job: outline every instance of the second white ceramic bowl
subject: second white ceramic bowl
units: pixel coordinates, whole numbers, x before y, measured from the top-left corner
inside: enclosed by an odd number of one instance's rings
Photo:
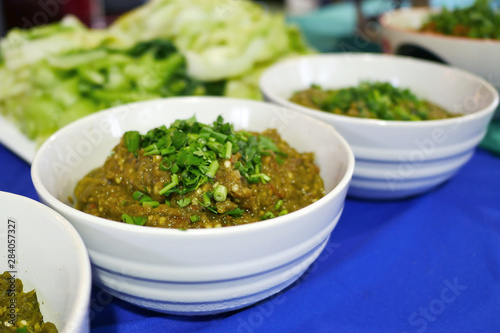
[[[90,262],[86,248],[82,239],[73,226],[59,214],[41,203],[25,197],[5,192],[0,192],[0,236],[2,240],[2,247],[0,255],[0,272],[9,271],[23,282],[25,292],[36,290],[41,312],[45,322],[53,322],[60,333],[82,333],[89,332],[89,309],[91,286],[91,275]]]
[[[341,216],[345,198],[354,167],[354,157],[346,141],[329,125],[308,116],[268,103],[227,98],[189,97],[150,101],[122,106],[86,117],[65,127],[45,142],[36,154],[32,167],[32,179],[41,199],[68,219],[82,235],[89,251],[96,283],[113,295],[136,305],[162,312],[188,315],[211,314],[241,308],[263,299],[281,290],[296,280],[319,255],[327,243],[331,232]],[[298,211],[270,220],[232,227],[182,230],[146,227],[110,221],[78,211],[66,201],[72,195],[77,181],[94,168],[102,164],[125,131],[137,130],[142,133],[161,125],[170,125],[175,119],[187,119],[194,115],[199,122],[212,123],[220,114],[237,129],[260,131],[269,128],[277,128],[283,138],[299,151],[314,151],[326,189],[326,195],[316,202]]]
[[[449,179],[470,159],[477,145],[484,136],[499,99],[498,93],[493,86],[480,77],[453,67],[407,57],[387,55],[343,53],[305,56],[287,60],[271,66],[261,76],[260,85],[263,95],[267,100],[317,118],[334,126],[348,141],[356,157],[356,166],[349,192],[350,196],[368,199],[398,199],[423,193]],[[396,86],[410,89],[418,96],[428,100],[454,113],[463,113],[463,116],[449,119],[428,121],[388,121],[357,118],[329,113],[305,107],[288,101],[294,92],[309,88],[314,83],[330,90],[358,85],[363,81],[387,81]]]

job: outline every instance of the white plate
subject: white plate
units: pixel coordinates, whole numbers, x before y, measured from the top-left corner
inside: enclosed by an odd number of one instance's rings
[[[31,164],[35,155],[38,146],[37,143],[31,140],[24,135],[11,121],[7,120],[4,116],[0,115],[0,142],[13,152],[24,160],[28,163]]]

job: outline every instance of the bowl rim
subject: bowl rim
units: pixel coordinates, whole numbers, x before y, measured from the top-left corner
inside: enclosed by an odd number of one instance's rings
[[[68,328],[77,323],[80,325],[86,322],[88,313],[88,307],[90,303],[92,284],[91,264],[87,248],[81,236],[70,222],[65,218],[61,214],[40,202],[30,198],[10,192],[0,191],[0,198],[2,201],[7,200],[13,200],[23,202],[27,209],[31,209],[44,214],[55,224],[56,224],[70,236],[73,243],[77,245],[77,250],[76,254],[80,263],[79,267],[82,269],[81,280],[78,284],[78,288],[75,300],[71,304],[73,310],[68,317],[64,318],[65,324],[61,327],[57,327],[60,332],[66,332]],[[30,281],[30,284],[36,285],[36,281]]]
[[[325,121],[334,121],[340,123],[346,123],[354,125],[362,125],[383,126],[387,128],[416,128],[449,125],[459,122],[466,122],[470,121],[493,114],[500,101],[499,92],[488,82],[480,76],[454,66],[446,65],[428,60],[419,59],[408,56],[389,54],[358,53],[354,52],[349,54],[339,53],[330,53],[307,55],[286,59],[270,66],[262,74],[259,81],[259,86],[264,96],[273,102],[288,108],[297,109],[311,116],[319,117]],[[303,106],[299,104],[291,102],[286,99],[279,96],[268,83],[269,77],[275,75],[274,71],[278,71],[283,67],[293,65],[303,62],[314,62],[320,59],[325,59],[335,62],[345,61],[348,62],[380,62],[389,60],[411,65],[420,65],[433,67],[439,70],[448,70],[469,78],[474,80],[479,84],[486,88],[493,96],[493,100],[488,106],[477,111],[452,118],[416,121],[369,119],[335,114]],[[406,88],[412,89],[410,85]]]
[[[326,206],[345,189],[346,192],[353,175],[355,160],[353,151],[343,136],[332,126],[311,116],[302,114],[298,111],[271,103],[260,101],[238,98],[206,96],[187,96],[183,97],[171,97],[125,104],[103,110],[79,119],[65,126],[57,131],[47,140],[42,145],[38,150],[33,161],[31,169],[31,177],[36,190],[42,200],[65,216],[71,216],[88,224],[102,228],[111,229],[127,233],[160,236],[191,237],[207,237],[207,235],[217,236],[227,234],[247,233],[251,231],[257,231],[268,226],[289,223],[289,221],[302,218],[317,207]],[[87,122],[102,118],[114,113],[120,113],[124,107],[132,105],[138,106],[150,104],[176,103],[175,102],[199,103],[203,105],[210,103],[242,104],[257,108],[262,107],[284,110],[313,123],[317,126],[325,128],[333,134],[347,154],[346,158],[347,162],[345,171],[337,185],[316,202],[291,213],[268,220],[253,222],[248,224],[218,228],[211,228],[189,229],[184,230],[169,228],[147,227],[123,223],[95,216],[78,210],[66,204],[49,193],[41,180],[40,161],[45,151],[49,149],[49,145],[59,136],[76,128]]]
[[[500,39],[482,38],[472,38],[460,36],[447,35],[443,34],[428,32],[424,32],[409,28],[405,28],[391,23],[391,16],[396,15],[402,15],[413,12],[418,13],[428,13],[426,14],[437,13],[442,9],[437,7],[404,7],[397,9],[391,10],[382,14],[379,19],[380,26],[384,29],[393,30],[402,33],[440,40],[444,40],[463,43],[484,44],[491,44],[500,46]]]

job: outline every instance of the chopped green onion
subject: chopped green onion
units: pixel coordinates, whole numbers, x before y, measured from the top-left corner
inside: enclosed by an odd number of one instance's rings
[[[217,160],[215,160],[210,163],[208,171],[205,175],[210,178],[214,178],[219,167],[219,164]]]
[[[230,159],[232,154],[232,143],[229,141],[226,142],[224,158],[226,159]]]
[[[280,210],[280,208],[281,208],[283,204],[283,200],[279,200],[278,203],[277,201],[274,207],[275,210]]]
[[[233,217],[241,217],[242,215],[245,211],[241,209],[239,207],[232,210],[226,212],[224,213]]]
[[[146,223],[147,219],[147,217],[134,217],[127,214],[122,214],[121,218],[123,222],[127,223],[128,224],[143,225]]]
[[[170,147],[162,149],[161,151],[161,155],[165,156],[166,155],[172,154],[176,151],[175,147],[171,146]]]
[[[285,209],[281,211],[280,212],[278,215],[281,216],[288,214],[288,210]]]
[[[136,152],[139,148],[140,144],[140,135],[138,131],[128,131],[124,133],[124,142],[125,146],[129,152],[136,153]]]
[[[161,196],[162,195],[166,193],[173,188],[179,184],[179,182],[177,174],[172,174],[171,182],[158,192]]]
[[[132,196],[133,199],[137,201],[139,201],[145,194],[139,191],[135,191]]]
[[[226,200],[228,191],[226,187],[222,185],[217,185],[214,190],[213,192],[213,196],[215,200],[221,202]]]
[[[162,161],[159,166],[160,170],[165,171],[166,171],[172,168],[173,164],[171,160],[167,157],[164,157]]]
[[[174,164],[171,169],[172,170],[170,170],[172,174],[176,174],[179,170],[179,166],[176,164]]]
[[[208,192],[205,192],[203,195],[203,202],[204,206],[210,206],[211,204],[211,202],[210,197]]]
[[[157,201],[156,201],[150,200],[152,201],[146,201],[142,202],[143,207],[145,207],[147,205],[153,208],[155,208],[159,206],[159,202]]]
[[[235,132],[231,124],[224,122],[221,115],[210,125],[200,124],[194,116],[186,120],[176,120],[169,128],[162,126],[152,129],[142,136],[136,132],[129,132],[126,139],[129,149],[142,148],[143,155],[158,155],[162,157],[159,169],[163,171],[169,171],[173,180],[159,191],[160,195],[169,195],[176,192],[181,196],[196,189],[215,178],[219,168],[219,159],[230,159],[233,153],[238,153],[242,156],[234,165],[234,169],[238,170],[243,177],[250,183],[268,183],[272,178],[261,172],[262,166],[262,156],[283,154],[269,137],[244,131]],[[204,200],[204,207],[211,207],[211,203]],[[217,195],[218,198],[225,197]],[[136,200],[141,200],[142,196]]]
[[[192,223],[200,221],[201,217],[200,219],[200,216],[196,215],[193,215],[191,216],[190,217],[191,222],[194,222]]]
[[[266,212],[262,217],[261,215],[261,220],[265,220],[270,219],[275,217],[275,215],[271,212]]]
[[[263,184],[266,184],[269,180],[270,182],[271,178],[265,174],[261,173],[260,172],[259,177],[260,179]]]
[[[156,144],[151,144],[151,145],[144,148],[144,152],[143,154],[144,156],[155,155],[160,154],[160,152]]]

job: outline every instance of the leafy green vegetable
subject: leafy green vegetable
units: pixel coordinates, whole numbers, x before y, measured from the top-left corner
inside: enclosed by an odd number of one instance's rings
[[[271,12],[253,1],[243,0],[234,1],[230,0],[153,0],[118,19],[109,29],[112,35],[119,40],[128,40],[132,43],[158,37],[171,39],[187,59],[189,75],[203,81],[229,80],[225,96],[252,98],[261,99],[258,87],[258,79],[262,70],[277,60],[298,54],[311,53],[297,27],[286,24],[283,14]]]
[[[464,8],[458,8],[451,10],[443,8],[440,13],[431,15],[423,25],[420,30],[434,32],[442,34],[467,37],[472,38],[481,38],[500,39],[500,11],[492,9],[491,0],[477,0],[471,5]]]
[[[9,79],[0,83],[0,112],[14,119],[19,125],[21,129],[29,138],[42,140],[64,125],[90,113],[124,103],[164,97],[208,94],[203,83],[187,76],[185,59],[170,41],[159,39],[139,43],[129,49],[125,50],[102,46],[88,50],[80,50],[48,56],[17,72],[13,72],[6,66],[0,69],[0,75]],[[129,145],[133,145],[137,134],[131,133],[126,139]]]
[[[11,30],[0,42],[0,57],[9,70],[15,71],[20,70],[43,59],[51,55],[65,53],[80,50],[88,50],[93,49],[105,43],[114,43],[116,46],[123,45],[104,30],[93,30],[89,29],[76,18],[72,16],[68,16],[59,22],[26,30],[16,28]]]
[[[62,126],[98,110],[125,103],[165,97],[191,95],[209,95],[261,99],[258,83],[260,75],[268,66],[281,59],[311,52],[298,29],[286,23],[283,15],[271,12],[254,2],[247,0],[152,0],[121,17],[107,29],[88,29],[74,17],[68,16],[60,22],[25,30],[13,29],[0,43],[0,113],[17,124],[27,137],[40,143]]]

